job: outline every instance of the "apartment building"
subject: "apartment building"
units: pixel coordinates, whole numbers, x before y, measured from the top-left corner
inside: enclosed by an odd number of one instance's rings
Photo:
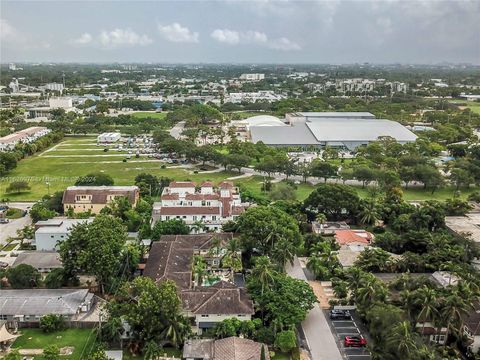
[[[43,136],[47,135],[51,130],[45,127],[29,127],[29,128],[22,130],[16,132],[0,138],[0,151],[9,151],[14,149],[17,144],[26,143],[30,143],[34,141]]]

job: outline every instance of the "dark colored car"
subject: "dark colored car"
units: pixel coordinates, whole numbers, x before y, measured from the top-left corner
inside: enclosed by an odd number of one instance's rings
[[[363,336],[346,336],[344,342],[345,347],[364,347],[368,344]]]
[[[347,310],[331,310],[330,313],[330,319],[335,320],[349,320],[351,319],[351,315],[349,311]]]

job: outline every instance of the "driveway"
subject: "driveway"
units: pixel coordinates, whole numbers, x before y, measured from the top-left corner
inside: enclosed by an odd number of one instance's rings
[[[4,224],[0,224],[0,245],[3,245],[9,237],[16,237],[17,235],[17,230],[19,230],[28,225],[31,225],[32,222],[30,217],[27,213],[27,215],[18,219],[13,219],[9,221],[11,222]]]
[[[323,312],[317,304],[308,314],[306,318],[301,325],[310,350],[311,354],[313,360],[341,360],[342,356],[339,350],[334,336],[330,328],[327,320]],[[291,277],[306,281],[307,281],[306,277],[301,267],[299,259],[295,257],[293,266],[287,263],[286,271]]]

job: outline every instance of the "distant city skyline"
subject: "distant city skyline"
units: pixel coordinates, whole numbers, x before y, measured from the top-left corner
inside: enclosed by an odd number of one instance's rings
[[[457,63],[480,64],[480,1],[271,1],[267,0],[249,1],[152,1],[148,2],[106,1],[20,1],[2,1],[0,5],[0,62],[71,62],[94,63],[125,62],[148,63],[263,63],[348,64],[357,63],[388,64],[397,63],[420,64]]]

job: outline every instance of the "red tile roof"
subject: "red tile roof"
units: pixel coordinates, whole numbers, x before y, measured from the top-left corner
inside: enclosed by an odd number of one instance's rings
[[[335,233],[335,239],[338,244],[342,245],[354,243],[361,243],[369,245],[373,238],[372,234],[364,230],[337,230]]]
[[[179,199],[179,195],[178,193],[168,194],[169,193],[161,195],[161,200],[177,200]]]
[[[206,181],[202,183],[201,186],[202,187],[213,187],[213,183],[210,181]]]

